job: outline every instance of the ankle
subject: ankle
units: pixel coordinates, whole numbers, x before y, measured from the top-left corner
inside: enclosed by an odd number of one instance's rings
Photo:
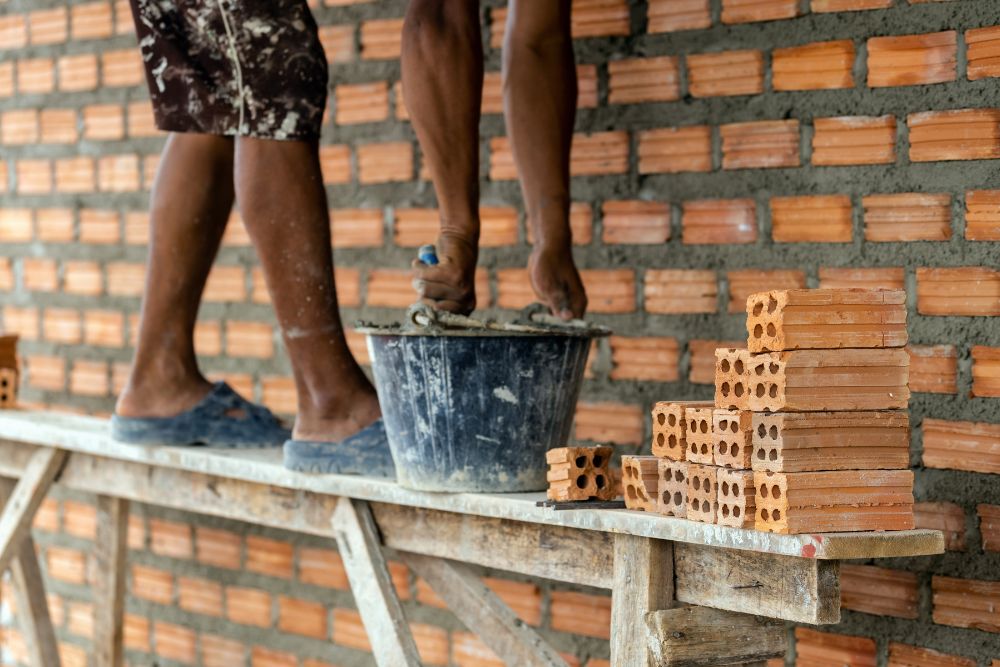
[[[116,403],[116,413],[122,416],[137,417],[170,417],[192,408],[211,390],[212,384],[196,369],[192,372],[164,372],[145,366],[133,368],[128,380]]]
[[[303,401],[301,397],[299,401],[300,407],[296,420],[293,435],[296,439],[320,441],[333,441],[340,440],[354,434],[373,423],[382,416],[376,393],[365,391],[350,395],[342,394],[337,402],[319,406]]]

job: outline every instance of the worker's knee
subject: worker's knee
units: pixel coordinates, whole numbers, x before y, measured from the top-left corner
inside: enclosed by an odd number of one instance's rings
[[[413,41],[433,40],[438,41],[452,36],[466,34],[471,30],[478,30],[478,2],[470,0],[411,0],[404,22],[404,38]]]

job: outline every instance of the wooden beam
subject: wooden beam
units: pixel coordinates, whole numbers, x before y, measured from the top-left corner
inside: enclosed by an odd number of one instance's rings
[[[468,566],[438,558],[403,553],[403,561],[419,576],[424,579],[468,629],[476,633],[487,646],[510,667],[566,667],[566,663],[552,647],[532,628],[520,620],[485,584]]]
[[[611,667],[655,667],[656,663],[648,647],[645,619],[647,613],[672,607],[674,603],[672,542],[627,535],[616,535],[614,547],[614,584],[612,590],[611,647]]]
[[[419,667],[420,663],[418,653],[401,606],[395,592],[381,548],[377,529],[367,502],[341,498],[331,519],[339,549],[363,623],[377,663],[381,667]]]
[[[696,606],[682,606],[677,608],[650,612],[646,615],[649,648],[657,664],[663,667],[707,667],[757,662],[784,655],[787,641],[784,623],[761,617],[718,610]]]
[[[612,555],[613,536],[607,533],[461,514],[379,503],[372,503],[372,510],[386,546],[397,550],[448,559],[560,581],[602,588],[611,588],[613,560]]]
[[[29,532],[20,542],[17,552],[10,565],[11,575],[11,584],[14,594],[17,613],[30,663],[36,667],[59,667],[60,663],[57,640],[50,615],[44,583],[38,561],[34,542]],[[0,480],[0,502],[5,502],[9,497],[14,486],[11,480]]]
[[[97,500],[97,529],[95,554],[96,578],[93,585],[93,592],[95,616],[92,650],[96,667],[120,667],[123,663],[123,621],[129,504],[127,500],[100,495]]]
[[[40,448],[32,456],[27,465],[23,474],[11,493],[0,516],[0,573],[7,569],[11,560],[18,551],[21,540],[30,533],[31,524],[37,510],[62,466],[67,454],[64,450],[49,448]]]
[[[832,624],[840,621],[839,562],[824,561],[676,543],[674,553],[677,600],[686,603],[810,624]]]

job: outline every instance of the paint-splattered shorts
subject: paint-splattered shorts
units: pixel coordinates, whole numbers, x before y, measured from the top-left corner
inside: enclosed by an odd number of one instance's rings
[[[313,17],[305,0],[130,0],[157,126],[166,131],[290,140],[307,140],[319,137],[327,95],[328,67]]]

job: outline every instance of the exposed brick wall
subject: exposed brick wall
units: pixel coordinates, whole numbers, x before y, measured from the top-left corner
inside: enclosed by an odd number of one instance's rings
[[[796,629],[791,659],[801,664],[984,665],[1000,657],[1000,383],[1000,275],[992,242],[1000,239],[1000,110],[995,92],[1000,71],[1000,20],[994,0],[575,0],[574,29],[581,86],[572,164],[575,249],[590,293],[592,317],[617,331],[595,347],[578,413],[576,438],[636,448],[649,436],[648,409],[656,399],[711,397],[713,348],[742,338],[742,300],[752,291],[783,286],[890,286],[908,289],[913,364],[913,449],[919,524],[946,530],[949,552],[941,557],[853,565],[844,569],[844,622],[833,629]],[[133,348],[147,239],[147,197],[163,138],[153,126],[126,1],[0,0],[0,297],[4,329],[22,334],[25,402],[106,415],[123,380]],[[333,548],[308,538],[139,507],[130,536],[129,660],[133,665],[367,665],[365,640]],[[434,237],[434,197],[400,92],[398,56],[404,1],[329,0],[315,9],[331,68],[331,103],[320,156],[330,200],[338,286],[346,318],[392,319],[412,300],[407,268],[415,246]],[[205,370],[284,413],[294,410],[294,390],[261,275],[240,218],[234,213],[201,313],[196,340]],[[499,67],[505,9],[499,0],[487,0],[483,10],[487,63],[482,130],[483,246],[477,289],[480,305],[502,312],[533,300],[525,269],[529,240],[502,118]],[[38,518],[37,533],[67,664],[83,666],[90,623],[87,552],[93,538],[93,499],[59,494]],[[578,665],[606,665],[609,603],[604,595],[500,576],[489,580],[527,622],[537,625]],[[428,664],[497,665],[483,646],[444,611],[425,585],[396,563],[393,573]],[[7,659],[18,656],[18,631],[2,616]],[[350,335],[351,348],[366,361],[363,338]]]

